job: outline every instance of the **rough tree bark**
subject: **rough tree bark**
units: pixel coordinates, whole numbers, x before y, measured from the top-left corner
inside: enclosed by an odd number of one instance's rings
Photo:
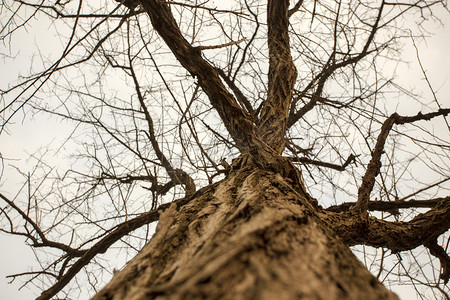
[[[188,204],[177,210],[175,203],[162,214],[155,234],[151,240],[142,250],[122,271],[118,272],[110,283],[92,299],[244,299],[397,299],[396,295],[388,291],[357,259],[347,246],[320,217],[321,208],[315,205],[315,201],[303,192],[296,182],[277,173],[241,165],[238,171],[232,171],[227,178],[203,191],[199,191]]]

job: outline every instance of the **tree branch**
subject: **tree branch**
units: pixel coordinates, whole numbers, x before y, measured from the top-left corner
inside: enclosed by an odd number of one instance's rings
[[[424,246],[428,248],[431,254],[439,259],[443,270],[441,274],[440,275],[440,279],[444,280],[444,284],[447,284],[450,278],[450,257],[443,248],[439,245],[438,246],[437,240],[433,240],[424,244]]]
[[[396,113],[392,114],[383,124],[374,149],[372,152],[372,157],[367,167],[367,169],[363,177],[362,182],[358,190],[358,199],[353,211],[361,213],[367,211],[370,194],[373,189],[376,177],[379,173],[381,166],[381,157],[384,152],[384,146],[388,135],[391,129],[394,124],[401,124],[410,123],[421,120],[429,120],[434,117],[443,115],[445,116],[450,113],[450,109],[439,109],[438,111],[426,114],[419,113],[415,116],[401,116]]]
[[[131,232],[147,224],[158,221],[160,214],[167,209],[174,203],[178,209],[189,202],[193,198],[201,195],[216,187],[218,183],[215,184],[205,187],[196,192],[192,197],[185,197],[169,203],[162,204],[158,208],[142,214],[135,218],[127,221],[118,225],[99,241],[90,248],[86,250],[82,256],[71,266],[65,274],[61,276],[53,286],[43,292],[36,300],[46,300],[50,299],[66,286],[78,273],[84,266],[88,265],[93,258],[97,255],[106,252],[110,246]]]
[[[288,32],[289,20],[288,16],[289,0],[269,0],[267,17],[268,25],[269,66],[268,81],[268,95],[262,106],[260,117],[258,124],[258,132],[266,144],[274,150],[276,154],[281,154],[285,146],[285,141],[284,137],[287,127],[286,125],[295,82],[297,76],[297,72],[290,53],[289,36]]]
[[[335,42],[334,49],[323,69],[310,83],[301,94],[306,94],[306,91],[312,88],[317,81],[317,89],[313,94],[310,101],[307,103],[296,112],[294,112],[297,100],[292,103],[288,121],[288,127],[292,126],[308,112],[314,108],[320,98],[321,98],[324,86],[329,77],[337,70],[349,65],[358,63],[363,58],[373,52],[378,50],[380,47],[374,49],[369,51],[370,44],[372,43],[378,29],[378,25],[382,15],[385,2],[383,1],[380,6],[376,20],[373,25],[370,33],[363,48],[360,53],[350,56],[349,58],[335,64],[336,46],[336,37]]]
[[[369,201],[368,206],[368,211],[394,211],[399,209],[416,208],[429,208],[433,207],[446,198],[434,198],[436,199],[424,200],[420,200],[398,201]],[[325,209],[331,212],[342,212],[347,211],[356,203],[352,202],[349,202],[338,205],[331,206]]]
[[[132,59],[130,53],[128,53],[131,74],[135,87],[140,104],[144,112],[145,118],[147,122],[148,126],[148,132],[144,131],[149,139],[151,143],[156,155],[160,161],[162,165],[166,170],[171,180],[175,184],[170,187],[172,187],[177,184],[184,184],[187,197],[195,192],[196,188],[195,184],[192,178],[184,171],[180,169],[174,169],[172,165],[166,157],[160,148],[155,136],[153,119],[152,118],[145,103],[144,98],[141,92],[138,80],[134,71]]]
[[[177,59],[181,64],[190,74],[198,79],[199,84],[208,96],[212,105],[217,111],[229,133],[236,143],[237,147],[242,151],[247,150],[252,147],[252,141],[254,137],[255,127],[249,115],[246,114],[238,104],[234,98],[227,90],[221,81],[217,72],[211,65],[202,58],[200,49],[191,46],[187,40],[183,37],[177,24],[167,4],[157,0],[142,0],[141,5],[146,12],[150,17],[153,27],[163,39]]]
[[[288,11],[288,17],[291,17],[294,13],[298,11],[302,5],[304,1],[305,0],[299,0],[295,5],[293,8]]]
[[[33,229],[37,234],[41,241],[40,243],[38,239],[29,233],[25,233],[9,232],[11,234],[16,234],[25,236],[30,239],[33,243],[33,247],[48,247],[55,248],[61,250],[65,252],[72,257],[81,256],[84,252],[83,250],[75,249],[65,244],[48,240],[44,233],[38,224],[37,224],[21,209],[12,201],[7,198],[7,197],[0,193],[0,198],[2,199],[20,215],[27,223],[31,225]]]
[[[352,245],[362,244],[374,247],[384,247],[389,249],[393,252],[406,251],[431,242],[444,233],[450,228],[450,196],[442,199],[431,209],[427,212],[419,215],[408,222],[390,222],[371,217],[364,219],[359,218],[350,212],[336,213],[327,212],[327,215],[323,217],[326,222],[347,244]]]
[[[221,77],[231,89],[236,97],[236,98],[241,105],[246,108],[248,114],[249,114],[254,117],[254,111],[252,106],[248,100],[238,87],[235,85],[234,81],[229,78],[222,69],[216,68],[216,69],[218,73]]]
[[[218,49],[238,44],[246,40],[243,38],[237,41],[233,41],[226,43],[218,45],[211,45],[205,46],[207,45],[202,45],[194,47],[197,50],[201,50],[201,51],[205,50],[209,50]]]
[[[315,160],[310,159],[306,157],[293,157],[292,160],[294,162],[299,162],[305,164],[315,165],[317,166],[329,168],[339,171],[344,171],[347,166],[351,163],[355,161],[356,156],[352,154],[351,154],[343,164],[341,165],[334,164]]]

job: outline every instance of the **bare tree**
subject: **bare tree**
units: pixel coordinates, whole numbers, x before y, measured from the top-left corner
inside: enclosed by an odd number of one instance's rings
[[[416,94],[398,85],[392,74],[401,57],[402,46],[423,40],[427,24],[438,21],[435,11],[446,12],[446,1],[295,1],[207,1],[113,0],[94,2],[4,0],[1,5],[1,33],[3,61],[15,61],[17,39],[40,26],[46,26],[42,36],[55,35],[46,57],[47,42],[25,48],[33,53],[26,75],[2,85],[1,134],[14,134],[15,122],[21,116],[50,116],[71,128],[64,142],[29,156],[36,166],[29,170],[15,169],[24,176],[24,184],[15,195],[1,191],[1,231],[26,238],[42,268],[9,276],[43,288],[38,300],[56,297],[72,298],[89,289],[95,299],[397,299],[385,286],[410,283],[422,298],[449,298],[450,257],[448,253],[450,218],[450,127],[447,118],[450,108],[443,106],[421,65],[432,98]],[[105,253],[131,260],[120,270],[120,262],[106,259]],[[2,155],[2,171],[15,165]],[[65,158],[56,165],[52,158],[63,153]],[[3,181],[11,173],[1,172]],[[149,225],[158,221],[156,231]]]

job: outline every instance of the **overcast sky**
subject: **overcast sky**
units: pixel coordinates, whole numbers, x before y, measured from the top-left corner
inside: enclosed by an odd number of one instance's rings
[[[11,135],[5,134],[0,135],[0,153],[5,157],[21,160],[20,164],[25,166],[28,155],[35,152],[38,148],[52,142],[58,143],[58,139],[70,128],[38,115],[34,120],[22,119],[19,115],[15,125],[10,127]],[[434,88],[443,107],[450,107],[450,19],[447,15],[442,21],[445,27],[440,26],[428,40],[426,44],[422,42],[419,47],[422,63]],[[32,251],[24,245],[24,240],[19,237],[10,237],[0,233],[0,294],[0,299],[10,300],[19,299],[33,299],[41,291],[27,288],[17,291],[23,281],[19,279],[12,284],[7,284],[8,280],[4,277],[9,274],[18,273],[29,271],[31,266],[36,264]],[[405,49],[405,54],[401,58],[411,63],[402,65],[397,70],[398,77],[397,82],[402,83],[406,87],[422,93],[427,99],[431,99],[430,92],[417,63],[415,49],[410,44]],[[34,41],[23,34],[23,40],[19,42],[24,47],[15,64],[2,65],[0,60],[0,79],[4,80],[12,74],[18,74],[19,70],[24,71],[26,66],[20,61],[22,56],[29,58],[30,43]],[[17,191],[18,185],[22,178],[11,176],[1,177],[0,192],[11,194]],[[415,293],[412,287],[407,286],[397,289],[403,300],[415,299]],[[407,111],[408,106],[399,109]],[[45,31],[45,26],[41,29]]]

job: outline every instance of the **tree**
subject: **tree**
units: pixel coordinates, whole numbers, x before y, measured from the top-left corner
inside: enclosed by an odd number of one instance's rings
[[[30,173],[23,172],[28,193],[0,194],[5,206],[1,208],[2,232],[24,236],[35,251],[43,269],[11,276],[29,276],[29,283],[42,282],[44,289],[38,299],[49,299],[59,294],[71,296],[74,280],[83,276],[96,294],[93,299],[203,299],[394,299],[398,298],[381,284],[400,278],[431,288],[428,292],[448,298],[450,203],[448,192],[449,170],[449,108],[443,107],[423,68],[434,101],[430,102],[398,86],[390,74],[399,59],[402,42],[409,41],[414,45],[423,38],[420,26],[411,32],[406,21],[415,18],[418,24],[435,19],[435,11],[446,7],[444,1],[389,2],[385,1],[287,1],[239,1],[227,3],[149,0],[94,3],[80,1],[52,2],[3,1],[2,40],[14,49],[15,36],[43,22],[54,28],[61,43],[50,47],[61,51],[59,58],[33,61],[28,75],[2,89],[2,133],[8,135],[20,113],[50,115],[73,126],[65,143],[56,147],[71,152],[61,173],[44,154],[35,153],[36,166]],[[101,255],[116,249],[138,254],[102,288],[104,277],[113,271]],[[368,246],[365,267],[348,247],[358,245]],[[159,221],[154,235],[147,224]],[[417,256],[413,249],[427,249],[425,254]],[[401,109],[405,101],[415,113]],[[78,282],[78,292],[86,288]]]

